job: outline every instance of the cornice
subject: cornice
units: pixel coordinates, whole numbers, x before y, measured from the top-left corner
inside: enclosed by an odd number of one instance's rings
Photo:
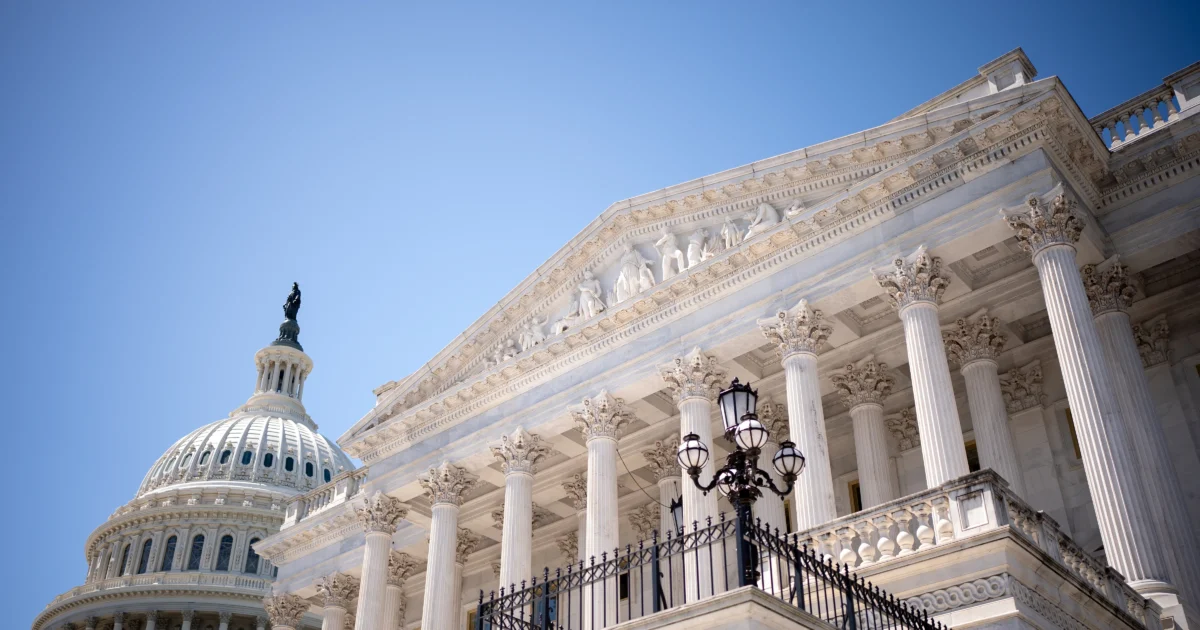
[[[363,528],[354,511],[352,503],[346,502],[332,510],[321,513],[314,522],[305,521],[276,534],[258,543],[255,547],[256,552],[262,557],[276,564],[285,564],[322,547],[348,538],[363,532]]]
[[[38,630],[55,617],[66,612],[96,604],[130,600],[145,599],[150,605],[164,597],[190,597],[204,596],[232,600],[260,610],[262,597],[270,592],[271,579],[230,574],[229,577],[245,577],[244,586],[228,586],[212,584],[145,584],[117,586],[109,589],[92,591],[72,597],[64,597],[69,591],[56,597],[33,621],[31,630]],[[262,588],[254,588],[248,584],[262,581]],[[141,576],[125,576],[130,580]],[[75,588],[87,588],[88,583]],[[205,609],[203,604],[199,604],[199,609]],[[201,576],[214,574],[197,574]]]
[[[188,522],[200,520],[232,525],[258,525],[272,532],[278,531],[284,519],[283,511],[236,505],[207,505],[175,505],[167,507],[151,508],[123,514],[109,519],[91,533],[85,543],[85,558],[90,560],[97,544],[101,543],[114,534],[119,535],[130,529],[141,529],[176,524],[187,526],[202,523]]]

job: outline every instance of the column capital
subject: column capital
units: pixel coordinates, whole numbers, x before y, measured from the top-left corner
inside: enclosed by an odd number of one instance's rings
[[[571,411],[573,418],[586,439],[606,438],[615,440],[621,427],[632,419],[630,412],[626,410],[623,399],[613,397],[605,390],[593,398],[585,399],[582,404]]]
[[[147,624],[153,622],[157,624],[158,619],[160,614],[158,610],[151,610],[146,613],[146,620]]]
[[[564,536],[556,541],[556,543],[561,553],[566,557],[569,564],[575,563],[578,559],[578,535],[575,530],[571,530]]]
[[[1168,358],[1169,327],[1165,315],[1160,315],[1154,318],[1132,326],[1132,331],[1144,368],[1167,362]]]
[[[90,616],[85,619],[85,629],[90,630],[95,630],[99,623],[99,617],[95,616]]]
[[[268,621],[268,618],[264,616],[256,616],[255,618],[256,628],[261,629],[265,629]]]
[[[856,364],[847,364],[842,372],[832,374],[830,378],[849,410],[861,404],[876,404],[882,406],[894,387],[895,379],[888,372],[888,365],[883,362],[877,362],[871,354]]]
[[[196,612],[195,610],[186,610],[181,613],[183,621],[189,622],[193,621],[195,616]]]
[[[1128,269],[1115,256],[1098,265],[1085,265],[1079,269],[1091,309],[1094,316],[1113,311],[1127,311],[1135,299],[1140,283],[1137,274],[1130,274]]]
[[[1000,384],[1002,394],[1007,410],[1011,414],[1044,404],[1044,396],[1042,388],[1043,378],[1040,361],[1036,360],[1020,368],[1015,368],[1001,375]]]
[[[407,516],[408,508],[402,502],[377,490],[374,495],[367,498],[361,503],[354,506],[355,514],[367,533],[382,532],[390,534],[394,533],[400,520]]]
[[[1060,184],[1043,196],[1030,195],[1023,206],[1003,209],[1001,213],[1008,225],[1016,232],[1021,248],[1035,256],[1044,249],[1056,245],[1074,246],[1082,232],[1084,224],[1075,201],[1067,198]]]
[[[392,550],[389,552],[387,584],[403,587],[404,581],[414,573],[418,564],[418,560],[409,554]]]
[[[832,332],[831,326],[822,322],[823,316],[822,311],[810,308],[807,300],[803,299],[790,311],[781,311],[773,318],[761,319],[757,322],[764,336],[771,342],[777,345],[781,357],[784,361],[790,356],[801,353],[816,354],[818,349],[825,343]]]
[[[632,510],[629,517],[630,522],[639,539],[645,539],[649,538],[652,532],[658,529],[660,518],[660,505],[656,502],[652,501]]]
[[[922,245],[909,256],[895,259],[891,268],[874,271],[875,280],[889,294],[889,303],[898,310],[902,310],[909,305],[922,302],[937,305],[948,285],[950,278],[942,270],[942,259],[928,254],[926,246]]]
[[[771,441],[777,444],[790,439],[790,429],[788,413],[786,404],[774,402],[770,397],[766,396],[759,399],[757,406],[757,414],[761,423],[768,429]]]
[[[550,521],[555,516],[549,510],[534,503],[531,503],[531,522],[534,529]],[[502,505],[492,510],[491,515],[493,519],[495,527],[502,530],[504,518],[504,506]]]
[[[430,499],[432,505],[445,504],[460,506],[464,497],[477,484],[477,479],[470,475],[465,469],[445,461],[439,466],[431,469],[418,480]]]
[[[459,528],[457,533],[456,548],[456,562],[459,564],[465,564],[470,554],[474,552],[480,542],[480,537],[469,530],[464,528]]]
[[[961,366],[980,360],[990,360],[995,361],[1002,351],[1007,340],[1000,330],[1000,323],[998,318],[988,316],[985,309],[970,318],[958,318],[953,327],[942,331],[942,336],[949,362]]]
[[[122,611],[118,611],[113,614],[114,622],[124,622],[126,617],[126,613]]]
[[[500,445],[489,447],[493,454],[501,463],[501,469],[505,474],[516,473],[533,474],[536,470],[537,461],[545,457],[551,450],[542,443],[540,436],[528,433],[524,428],[518,427],[512,434],[502,436]]]
[[[643,451],[643,455],[646,459],[649,466],[654,473],[656,481],[660,481],[665,478],[674,478],[682,476],[682,470],[678,462],[678,450],[679,438],[674,435],[665,440],[656,441],[650,449]]]
[[[920,446],[920,438],[916,416],[915,409],[909,408],[886,418],[886,426],[896,439],[900,450],[908,450]]]
[[[219,617],[219,622],[223,624],[228,624],[232,619],[233,613],[229,611],[221,611],[218,613]]]
[[[726,373],[719,365],[715,357],[703,354],[699,346],[695,346],[686,356],[676,358],[673,366],[661,370],[661,376],[671,389],[677,403],[689,398],[696,397],[714,400],[722,388]]]
[[[571,498],[576,510],[581,510],[586,509],[587,493],[587,486],[586,477],[582,474],[576,473],[568,480],[561,483],[567,494]]]
[[[350,609],[350,603],[358,596],[360,583],[358,578],[342,573],[334,573],[319,579],[317,586],[317,590],[323,601],[323,606]]]
[[[263,605],[270,619],[272,626],[284,626],[292,628],[298,628],[304,614],[309,610],[309,604],[305,599],[293,594],[281,594],[266,597],[263,601]]]
[[[348,612],[344,615],[343,622],[343,630],[354,630],[356,623],[356,616],[354,612]]]

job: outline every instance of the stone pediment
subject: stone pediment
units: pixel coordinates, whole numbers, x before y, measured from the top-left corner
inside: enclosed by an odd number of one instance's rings
[[[838,241],[904,207],[937,193],[947,173],[1031,127],[1045,127],[1048,119],[1073,130],[1074,150],[1064,140],[1058,152],[1096,152],[1092,162],[1103,167],[1106,151],[1082,118],[1056,79],[1048,79],[926,114],[895,121],[878,128],[615,204],[520,286],[416,374],[377,389],[377,406],[339,440],[347,451],[366,460],[412,442],[553,375],[585,349],[625,333],[637,323],[667,317],[670,309],[711,296],[719,285],[745,281],[771,258],[788,257]],[[1080,180],[1100,177],[1077,168]]]

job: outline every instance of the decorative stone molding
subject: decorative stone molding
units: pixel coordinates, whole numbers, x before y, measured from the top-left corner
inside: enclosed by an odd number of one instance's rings
[[[899,450],[903,451],[921,446],[915,409],[909,408],[886,418],[886,425],[898,442]]]
[[[586,509],[587,493],[587,484],[585,475],[577,473],[567,480],[562,483],[563,488],[571,499],[576,510],[582,510]]]
[[[770,438],[774,443],[779,444],[786,440],[790,440],[790,428],[786,404],[772,401],[768,396],[759,400],[757,410],[760,422],[770,431]]]
[[[1058,628],[1065,630],[1090,630],[1089,626],[1072,616],[1040,594],[1009,576],[1009,591],[1016,601],[1031,608]]]
[[[348,610],[352,601],[358,596],[359,588],[359,579],[343,573],[335,573],[328,576],[322,577],[318,583],[317,588],[318,593],[322,598],[324,607],[339,607]]]
[[[790,311],[780,311],[775,318],[761,319],[757,322],[763,334],[768,340],[776,345],[782,359],[786,360],[789,356],[800,353],[816,354],[832,333],[832,327],[822,322],[823,314],[820,310],[810,309],[807,299],[803,299]]]
[[[974,320],[967,318],[958,318],[953,329],[943,330],[942,334],[949,362],[964,366],[974,361],[983,360],[995,361],[1002,352],[1007,339],[1000,331],[1000,323],[998,318],[988,316],[986,311],[980,311]]]
[[[932,615],[1012,595],[1009,586],[1010,578],[1006,572],[985,578],[981,578],[943,589],[936,590],[906,599],[904,603],[916,610],[923,611]]]
[[[474,552],[481,540],[479,536],[467,529],[463,528],[459,528],[457,535],[456,550],[456,562],[459,564],[465,564],[470,554]]]
[[[950,278],[942,270],[942,259],[928,254],[926,246],[922,245],[912,254],[907,257],[894,259],[891,270],[874,272],[875,281],[888,292],[890,305],[897,310],[918,302],[939,303],[941,297],[949,284]]]
[[[632,510],[629,517],[630,522],[639,539],[648,539],[654,531],[658,529],[660,518],[660,505],[653,501]]]
[[[533,474],[536,470],[536,462],[552,451],[547,446],[542,444],[540,436],[528,433],[524,428],[519,427],[510,435],[502,436],[500,445],[490,447],[493,454],[501,463],[501,469],[505,474],[516,473]]]
[[[847,364],[842,372],[832,374],[830,378],[842,398],[845,405],[850,409],[862,404],[876,404],[882,406],[895,385],[895,379],[888,372],[888,365],[883,362],[877,362],[872,355],[856,364]]]
[[[464,497],[477,484],[477,479],[473,477],[464,469],[444,461],[439,467],[431,469],[424,475],[417,479],[430,499],[432,506],[443,503],[460,506]]]
[[[343,630],[354,630],[356,623],[356,617],[355,613],[351,612],[347,612],[344,616],[343,621]]]
[[[232,619],[233,613],[229,611],[219,611],[218,616],[219,622],[227,625]]]
[[[402,502],[377,490],[373,496],[364,499],[363,503],[354,506],[355,514],[366,532],[382,532],[390,534],[394,533],[400,520],[407,516],[408,508]]]
[[[1100,265],[1084,265],[1080,271],[1093,315],[1098,315],[1111,311],[1127,311],[1133,303],[1141,282],[1136,274],[1129,274],[1127,267],[1119,262],[1115,255]]]
[[[1132,330],[1144,367],[1148,368],[1158,364],[1167,362],[1169,358],[1169,328],[1165,315],[1160,315],[1139,324],[1133,324]]]
[[[294,628],[298,628],[303,616],[309,610],[309,604],[305,599],[293,594],[282,594],[264,598],[263,605],[271,621],[272,626],[284,626]]]
[[[665,478],[677,478],[682,476],[682,470],[679,464],[677,455],[679,440],[678,436],[673,436],[664,441],[656,441],[651,449],[643,451],[643,455],[646,459],[648,465],[654,473],[656,481],[660,481]]]
[[[605,389],[593,398],[585,399],[582,404],[571,411],[573,417],[578,427],[587,440],[599,438],[616,439],[620,429],[632,419],[632,415],[625,407],[623,399],[611,397]]]
[[[704,355],[699,346],[695,346],[686,356],[675,359],[674,366],[661,371],[661,376],[670,388],[677,403],[692,397],[715,399],[723,385],[725,373],[713,356]]]
[[[578,559],[578,536],[577,532],[572,530],[557,541],[557,545],[560,551],[566,558],[568,563],[575,563]]]
[[[499,561],[495,561],[490,564],[495,578],[499,578],[501,570],[501,564]]]
[[[1010,414],[1015,413],[1037,406],[1043,405],[1045,396],[1042,389],[1043,377],[1040,362],[1036,360],[1023,367],[1010,370],[1000,377],[1000,383],[1002,394],[1007,410]]]
[[[392,550],[389,554],[387,584],[402,587],[404,586],[404,581],[414,573],[419,563],[418,560],[409,554]]]
[[[85,630],[95,630],[100,622],[99,617],[94,616],[90,616],[85,619]],[[194,615],[194,611],[184,611],[183,616],[185,620],[190,620],[189,613]]]
[[[1078,240],[1085,225],[1074,200],[1068,199],[1061,189],[1061,183],[1046,196],[1054,196],[1049,203],[1043,198],[1033,195],[1028,198],[1024,207],[1002,210],[1004,218],[1011,228],[1015,230],[1021,247],[1031,254],[1035,255],[1045,248],[1055,245],[1066,245],[1073,246]]]

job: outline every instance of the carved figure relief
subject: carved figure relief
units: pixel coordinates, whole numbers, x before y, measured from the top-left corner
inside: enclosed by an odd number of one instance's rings
[[[698,229],[690,235],[687,251],[688,268],[694,267],[716,255],[709,249],[708,238],[708,231],[705,229]]]
[[[602,296],[602,290],[599,282],[591,271],[587,269],[584,273],[584,279],[578,287],[579,293],[579,318],[585,321],[591,319],[606,309]]]
[[[577,324],[581,319],[579,311],[580,304],[578,299],[573,299],[567,312],[563,317],[556,321],[552,327],[552,334],[559,335]]]
[[[526,325],[525,329],[520,333],[518,341],[522,352],[539,345],[545,341],[546,335],[543,328],[548,319],[533,317]]]
[[[740,244],[742,237],[740,230],[733,221],[732,217],[726,216],[720,232],[724,247],[724,249],[730,249]]]
[[[646,260],[641,254],[630,245],[626,245],[620,264],[620,272],[614,287],[615,303],[622,302],[639,293],[652,288],[655,284],[653,273],[649,267],[650,261]]]
[[[746,232],[745,239],[751,238],[770,229],[779,223],[779,215],[773,206],[768,203],[761,203],[755,211],[746,214],[743,218],[750,222]]]
[[[785,215],[788,217],[794,217],[804,212],[806,209],[802,204],[800,199],[795,199],[788,207],[785,211]]]
[[[664,281],[683,271],[686,267],[686,261],[683,253],[677,245],[676,236],[665,230],[662,235],[655,245],[662,257],[662,280]]]

